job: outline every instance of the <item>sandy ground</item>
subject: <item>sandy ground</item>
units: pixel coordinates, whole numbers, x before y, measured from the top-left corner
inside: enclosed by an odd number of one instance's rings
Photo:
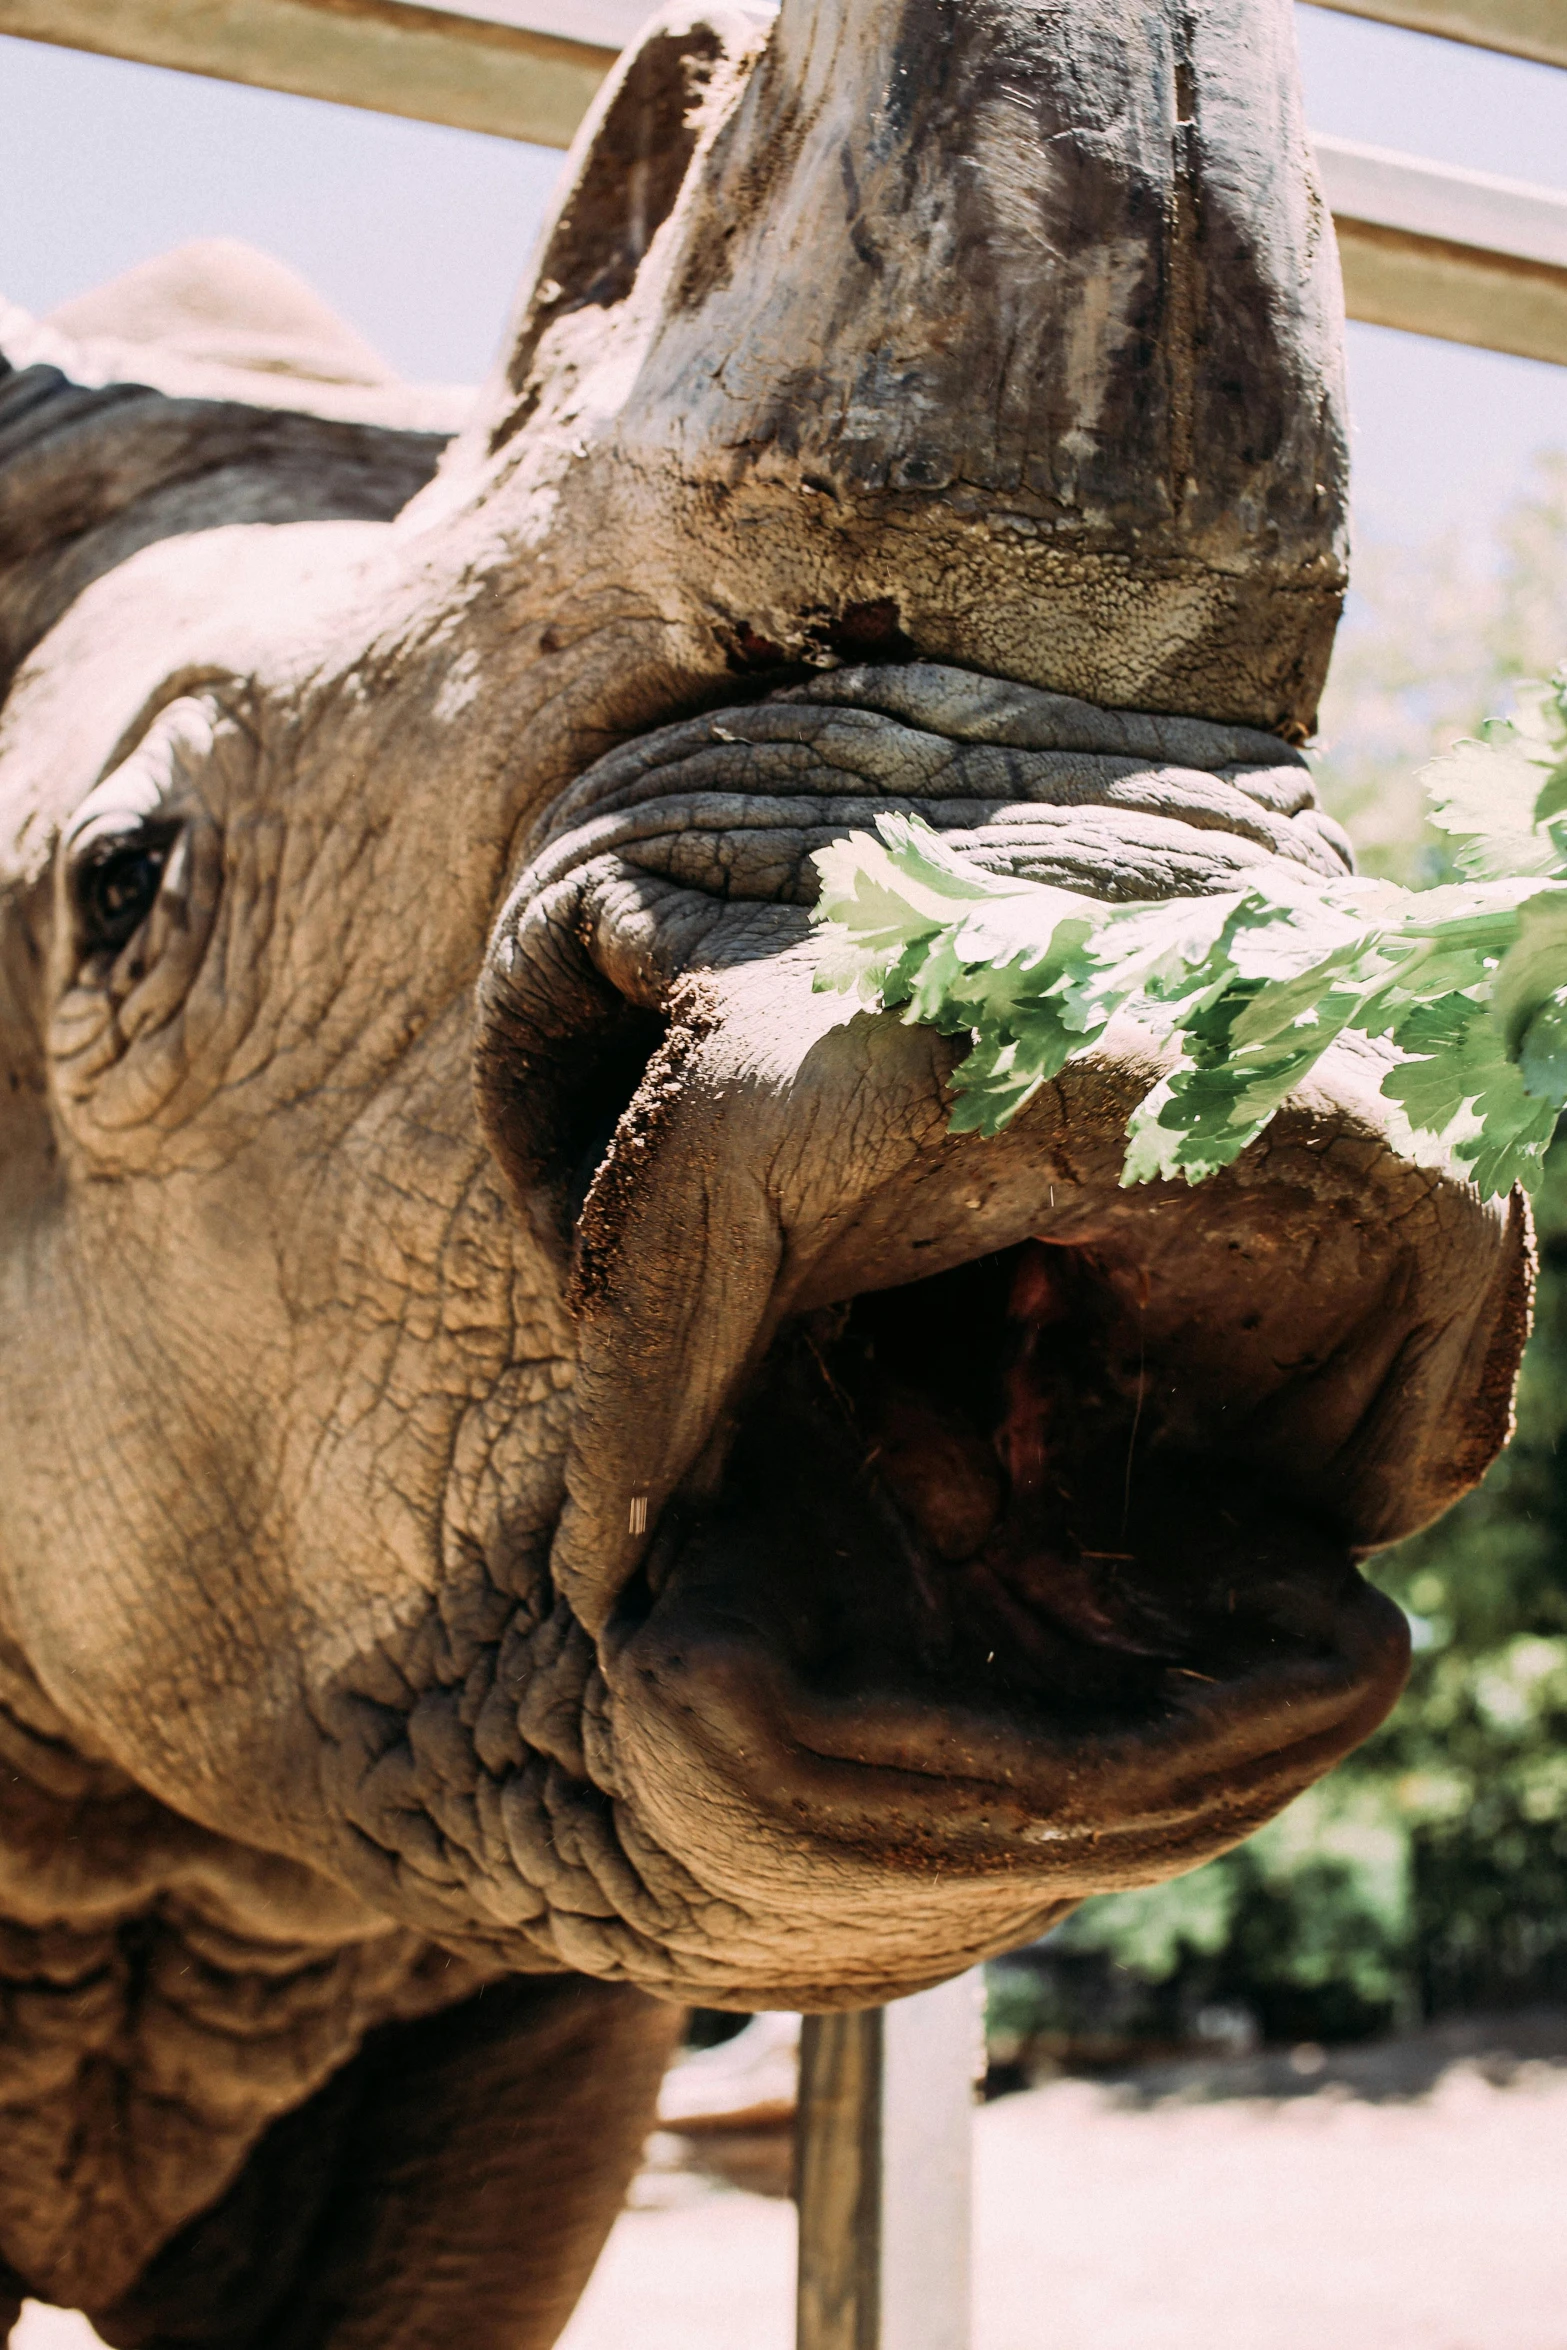
[[[1567,2350],[1567,2063],[1540,2055],[1501,2066],[1450,2053],[1397,2079],[1352,2063],[1293,2080],[1275,2063],[1215,2076],[1174,2067],[1115,2088],[1066,2080],[996,2102],[977,2116],[977,2350]],[[793,2212],[787,2202],[690,2179],[650,2178],[641,2193],[665,2205],[625,2213],[560,2350],[792,2350]],[[16,2350],[90,2350],[96,2339],[80,2319],[30,2306],[11,2339]]]

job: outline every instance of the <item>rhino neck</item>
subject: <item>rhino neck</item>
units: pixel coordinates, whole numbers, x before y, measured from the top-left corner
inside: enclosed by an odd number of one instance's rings
[[[1287,0],[1221,0],[1127,11],[1102,0],[1043,10],[1011,0],[787,0],[769,34],[734,11],[658,19],[585,136],[507,365],[465,450],[490,509],[524,527],[531,550],[558,536],[628,551],[699,668],[912,652],[1113,704],[1203,715],[1299,734],[1312,724],[1343,588],[1345,474],[1337,265],[1302,126]]]
[[[0,1988],[7,2005],[5,2104],[9,2147],[30,2154],[0,2167],[0,2271],[40,2298],[102,2312],[173,2235],[228,2187],[264,2130],[349,2060],[368,2031],[454,2002],[484,1978],[473,1962],[433,1948],[305,1865],[218,1836],[158,1803],[64,1719],[8,1632],[0,1630]]]

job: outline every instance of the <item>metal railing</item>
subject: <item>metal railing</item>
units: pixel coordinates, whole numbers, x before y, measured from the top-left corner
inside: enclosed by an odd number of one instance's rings
[[[1313,143],[1337,231],[1348,314],[1356,319],[1560,364],[1567,363],[1567,193],[1429,163],[1384,150],[1319,135]]]

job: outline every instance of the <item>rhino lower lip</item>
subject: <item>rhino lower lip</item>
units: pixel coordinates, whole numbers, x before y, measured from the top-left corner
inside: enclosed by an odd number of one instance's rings
[[[1079,1854],[1089,1875],[1080,1891],[1099,1891],[1148,1862],[1158,1874],[1199,1860],[1250,1833],[1370,1732],[1392,1704],[1404,1676],[1404,1657],[1388,1605],[1362,1584],[1337,1672],[1280,1669],[1220,1692],[1217,1702],[1174,1704],[1090,1736],[997,1703],[985,1708],[940,1691],[873,1689],[833,1702],[805,1685],[748,1626],[680,1615],[639,1635],[624,1658],[687,1734],[705,1745],[722,1777],[787,1826],[940,1867],[956,1846],[966,1865],[1015,1867],[1021,1848],[1037,1848],[1054,1872]]]
[[[1342,1539],[1235,1462],[1184,1454],[1163,1441],[1158,1405],[1131,1370],[1098,1354],[1091,1259],[1031,1242],[929,1280],[801,1318],[777,1341],[745,1407],[717,1495],[669,1510],[609,1632],[610,1666],[744,1780],[763,1808],[826,1834],[895,1845],[908,1828],[898,1782],[930,1828],[933,1778],[943,1833],[1001,1847],[1093,1845],[1099,1870],[1107,1848],[1232,1841],[1365,1735],[1396,1697],[1408,1659],[1403,1616],[1359,1578]]]

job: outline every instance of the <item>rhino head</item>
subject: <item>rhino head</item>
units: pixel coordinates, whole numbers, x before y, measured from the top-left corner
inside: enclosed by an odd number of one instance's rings
[[[439,467],[373,390],[114,368],[46,353],[12,376],[0,623],[13,674],[0,749],[6,816],[0,1630],[16,1740],[84,1759],[164,1870],[113,1858],[144,1907],[177,1882],[303,1948],[397,1933],[485,1975],[575,1970],[675,2000],[826,2007],[901,1994],[1036,1934],[1083,1896],[1184,1870],[1247,1834],[1368,1732],[1401,1685],[1404,1626],[1353,1563],[1444,1509],[1503,1442],[1526,1307],[1525,1219],[1391,1146],[1375,1056],[1343,1047],[1235,1169],[1201,1187],[1119,1188],[1123,1120],[1155,1070],[1148,1040],[1118,1027],[993,1142],[947,1133],[953,1044],[812,993],[812,851],[888,808],[920,811],[977,862],[1112,896],[1213,892],[1270,857],[1333,875],[1347,856],[1302,763],[1345,579],[1337,265],[1303,139],[1286,0],[1025,7],[1020,0],[785,0],[780,13],[669,9],[622,62],[577,145],[498,371]]]

